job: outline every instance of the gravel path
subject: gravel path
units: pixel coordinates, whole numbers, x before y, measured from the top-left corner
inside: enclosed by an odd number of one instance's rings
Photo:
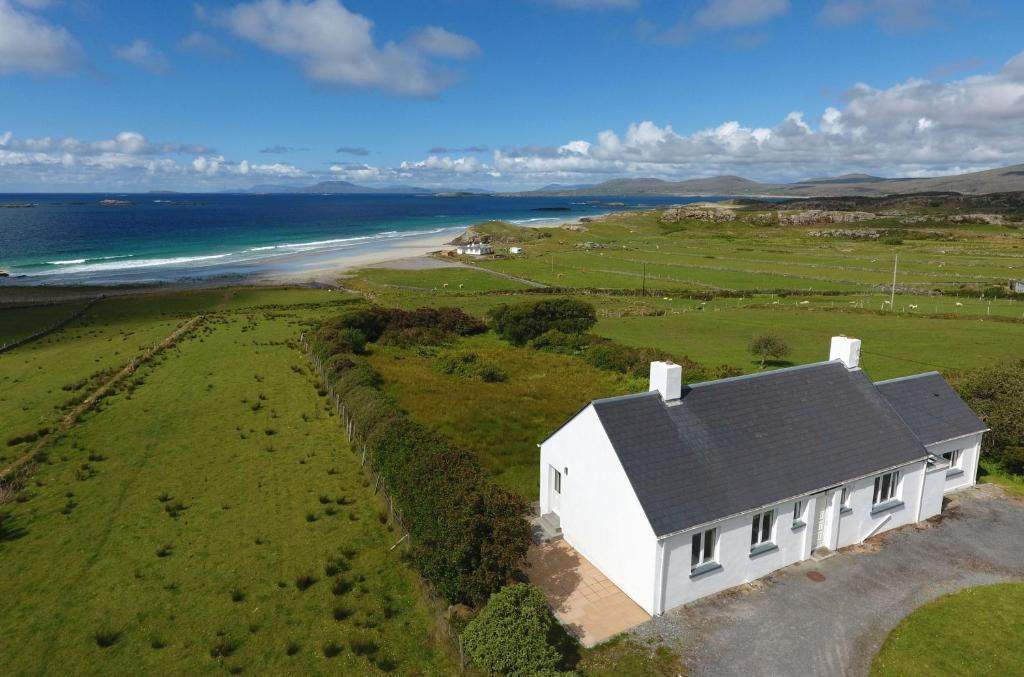
[[[944,594],[979,585],[1024,580],[1024,502],[1008,496],[995,485],[980,485],[954,495],[942,515],[928,522],[885,533],[863,545],[850,548],[822,562],[809,561],[793,565],[755,583],[715,595],[659,616],[631,631],[640,637],[657,638],[683,654],[696,677],[711,675],[776,676],[815,675],[867,676],[872,659],[893,627],[916,608]],[[825,578],[817,583],[807,574],[817,572]]]

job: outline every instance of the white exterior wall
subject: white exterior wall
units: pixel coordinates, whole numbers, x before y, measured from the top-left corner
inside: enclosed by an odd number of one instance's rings
[[[846,484],[849,492],[849,504],[852,511],[839,514],[838,533],[834,549],[856,544],[877,533],[917,522],[925,472],[925,461],[900,467],[901,476],[896,498],[903,502],[902,506],[872,514],[872,503],[874,488],[874,475]]]
[[[960,462],[960,467],[962,474],[951,470],[948,474],[945,484],[945,491],[949,492],[975,485],[979,465],[981,441],[983,432],[971,435],[927,446],[928,451],[938,456],[957,449],[962,450]]]
[[[927,466],[925,482],[921,504],[920,520],[924,520],[941,513],[946,483],[947,465],[943,462]]]
[[[944,484],[934,478],[944,478],[944,468],[937,469],[925,493],[925,461],[920,461],[900,467],[901,478],[897,497],[904,505],[872,514],[874,475],[823,491],[803,496],[802,527],[793,528],[794,499],[668,536],[664,540],[663,593],[657,613],[720,591],[758,579],[776,570],[807,559],[814,547],[817,508],[824,503],[825,513],[823,545],[833,550],[858,543],[872,535],[931,517],[941,509],[941,490]],[[715,526],[719,530],[716,559],[721,568],[690,578],[692,534]],[[753,514],[772,508],[776,511],[773,539],[777,549],[751,556],[750,540]],[[847,486],[849,511],[841,510],[842,486]],[[924,507],[930,512],[918,515],[922,497],[926,497]]]
[[[813,498],[804,497],[803,520],[807,525],[796,529],[792,528],[793,501],[773,505],[776,512],[773,538],[778,549],[750,557],[750,545],[752,521],[753,511],[713,524],[672,535],[664,539],[665,560],[663,586],[664,593],[660,612],[716,592],[760,578],[775,570],[805,559],[809,554],[812,528],[809,516],[813,514]],[[717,558],[721,568],[690,579],[691,561],[691,541],[693,534],[713,526],[719,528]]]
[[[593,407],[589,406],[541,445],[540,500],[542,514],[552,511],[549,490],[550,465],[563,472],[557,513],[565,540],[648,613],[654,614],[657,541],[630,483]]]

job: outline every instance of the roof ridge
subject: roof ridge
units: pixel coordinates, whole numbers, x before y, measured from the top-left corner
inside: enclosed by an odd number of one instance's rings
[[[875,381],[873,385],[881,385],[903,381],[927,376],[936,375],[941,376],[940,372],[933,370],[934,371],[925,372],[879,381]]]
[[[704,387],[718,384],[779,374],[785,372],[789,372],[830,365],[833,363],[841,363],[841,360],[836,359],[791,366],[773,370],[716,379],[689,384],[685,384],[684,388]]]
[[[647,391],[627,394],[591,400],[590,404],[607,403],[625,400],[647,396],[654,394],[660,398],[658,391],[650,390],[652,391]]]

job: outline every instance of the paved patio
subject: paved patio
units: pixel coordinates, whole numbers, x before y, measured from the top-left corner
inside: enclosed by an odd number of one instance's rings
[[[583,557],[564,541],[533,545],[528,555],[530,581],[544,591],[559,621],[585,646],[589,647],[651,618],[648,614]]]

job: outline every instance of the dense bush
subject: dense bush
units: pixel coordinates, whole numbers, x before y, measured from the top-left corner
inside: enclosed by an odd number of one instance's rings
[[[518,677],[557,674],[565,659],[559,647],[564,641],[564,632],[550,611],[543,593],[537,587],[520,583],[508,586],[492,596],[485,607],[467,625],[462,635],[464,649],[475,665],[490,674]]]
[[[439,357],[437,363],[437,368],[441,373],[473,379],[477,378],[490,383],[507,381],[508,375],[495,364],[480,358],[475,352],[446,353]]]
[[[567,333],[556,329],[552,329],[532,340],[529,344],[536,349],[556,353],[574,355],[582,353],[592,341],[592,335],[577,334]]]
[[[1014,447],[1024,447],[1024,360],[1013,362],[956,375],[951,379],[954,386],[963,398],[991,429],[983,438],[982,451],[984,456],[1005,465],[1007,451]]]
[[[420,308],[415,310],[387,309],[375,306],[366,306],[351,309],[325,324],[318,332],[318,340],[332,353],[353,352],[359,354],[366,342],[383,342],[406,347],[414,345],[438,345],[458,336],[466,336],[487,331],[485,323],[457,308]]]
[[[1024,446],[1007,447],[1003,452],[1002,464],[1008,472],[1019,475],[1024,475]]]
[[[511,305],[504,304],[492,308],[489,313],[493,328],[501,337],[516,345],[523,345],[549,331],[554,330],[569,334],[583,334],[596,324],[596,311],[591,304],[576,299],[562,298],[520,303]]]
[[[419,570],[448,601],[480,605],[521,570],[530,541],[526,504],[517,496],[490,481],[474,456],[408,418],[381,388],[381,378],[365,359],[352,354],[331,354],[339,342],[321,343],[322,332],[315,332],[310,348],[323,364],[324,377],[340,399],[352,423],[351,438],[354,445],[366,448],[368,461],[380,477],[409,536],[411,560]],[[434,322],[447,333],[479,331],[484,325],[460,312],[426,310],[387,312],[396,322],[381,321],[382,314],[359,311],[331,321],[324,326],[350,328],[381,338],[391,331],[401,332],[418,327],[418,322]],[[494,378],[477,359],[472,360],[479,378]]]

